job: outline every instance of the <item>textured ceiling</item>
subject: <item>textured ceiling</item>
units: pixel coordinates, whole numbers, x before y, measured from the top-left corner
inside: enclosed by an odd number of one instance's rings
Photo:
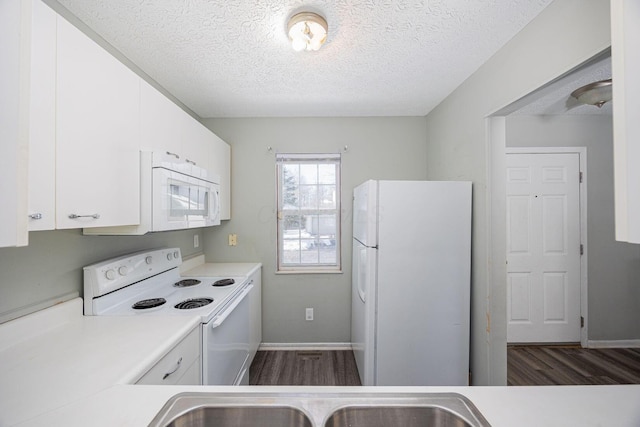
[[[201,117],[340,116],[372,116],[425,115],[548,5],[553,0],[350,0],[245,0],[237,1],[185,0],[56,0],[137,65],[152,78]],[[327,20],[330,29],[327,42],[319,52],[293,52],[285,32],[287,20],[293,13],[303,10],[320,12]]]
[[[602,80],[612,79],[611,57],[607,57],[579,69],[528,96],[525,105],[511,114],[515,115],[612,115],[612,102],[608,102],[600,108],[594,106],[581,104],[574,98],[570,96],[573,91],[585,85]]]

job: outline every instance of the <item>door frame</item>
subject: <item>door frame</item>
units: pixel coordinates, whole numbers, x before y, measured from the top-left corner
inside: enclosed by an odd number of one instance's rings
[[[580,258],[580,315],[584,322],[580,329],[581,347],[586,348],[588,345],[588,271],[587,267],[588,259],[587,230],[587,175],[587,147],[505,147],[505,157],[509,154],[578,154],[579,158],[579,170],[583,176],[579,188],[580,239],[583,248],[583,252]],[[505,191],[506,193],[506,178],[504,182]]]

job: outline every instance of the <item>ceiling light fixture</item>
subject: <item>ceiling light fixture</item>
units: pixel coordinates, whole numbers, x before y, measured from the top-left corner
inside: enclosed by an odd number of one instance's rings
[[[288,24],[288,35],[292,43],[293,49],[297,51],[307,50],[308,51],[318,51],[322,45],[326,40],[328,28],[326,20],[321,16],[312,12],[301,12],[291,17]]]
[[[588,84],[578,89],[571,93],[571,96],[578,100],[580,103],[588,105],[594,105],[600,108],[607,102],[612,100],[612,79],[608,79]]]

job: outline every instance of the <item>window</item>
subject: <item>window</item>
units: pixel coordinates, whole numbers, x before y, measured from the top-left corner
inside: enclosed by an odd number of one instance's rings
[[[277,199],[278,271],[312,272],[323,271],[339,271],[341,267],[340,262],[340,154],[278,154],[276,158],[277,162]]]

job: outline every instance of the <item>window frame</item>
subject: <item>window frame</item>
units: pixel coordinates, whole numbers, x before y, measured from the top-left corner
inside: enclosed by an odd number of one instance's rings
[[[276,159],[276,274],[322,273],[342,273],[341,250],[341,164],[341,154],[325,153],[277,153]],[[336,256],[335,263],[301,263],[297,264],[285,263],[283,253],[285,240],[291,240],[283,238],[285,214],[282,176],[283,176],[283,165],[304,165],[302,164],[317,165],[326,164],[335,165],[335,207],[331,209],[323,209],[319,206],[314,209],[303,209],[298,205],[299,215],[320,215],[329,213],[335,216],[335,250]],[[317,181],[315,184],[318,188],[323,184]],[[301,246],[302,242],[302,236],[298,236]],[[300,189],[300,182],[298,182],[296,189]],[[301,254],[303,249],[298,249]]]

